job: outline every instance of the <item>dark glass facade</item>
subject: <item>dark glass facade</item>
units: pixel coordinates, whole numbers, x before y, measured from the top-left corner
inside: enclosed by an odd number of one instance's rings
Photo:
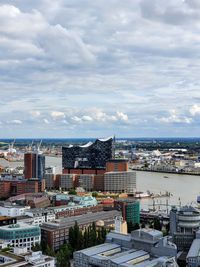
[[[41,154],[39,154],[38,157],[37,161],[38,160],[37,164],[38,163],[37,173],[37,177],[40,181],[44,178],[45,172],[45,156]]]
[[[111,159],[113,158],[114,154],[114,139],[112,138],[111,138],[103,140],[104,139],[97,139],[94,143],[90,143],[83,146],[79,146],[63,147],[62,150],[62,165],[63,169],[76,169],[74,168],[81,169],[104,169],[106,166],[106,162]]]
[[[26,179],[37,178],[41,181],[44,177],[45,173],[45,156],[36,152],[29,152],[24,155],[25,176]]]

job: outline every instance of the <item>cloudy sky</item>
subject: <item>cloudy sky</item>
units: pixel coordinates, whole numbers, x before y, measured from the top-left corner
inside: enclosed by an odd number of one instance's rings
[[[200,110],[200,0],[95,0],[0,0],[0,137],[101,137],[115,134],[119,137],[176,137],[199,136]]]

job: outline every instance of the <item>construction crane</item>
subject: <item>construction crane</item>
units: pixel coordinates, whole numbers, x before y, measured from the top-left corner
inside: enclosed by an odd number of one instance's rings
[[[42,138],[38,146],[37,147],[37,152],[41,154],[43,152],[39,150],[41,149],[40,148],[42,143]]]
[[[34,142],[34,141],[33,139],[31,143],[28,147],[28,151],[32,151],[33,146]]]
[[[14,145],[16,140],[14,139],[12,143],[10,144],[9,145],[8,152],[11,153],[16,153],[16,149],[14,149]]]

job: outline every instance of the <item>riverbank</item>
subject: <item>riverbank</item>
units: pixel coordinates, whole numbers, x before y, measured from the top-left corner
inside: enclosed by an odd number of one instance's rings
[[[146,169],[142,169],[132,168],[130,169],[134,171],[149,172],[153,172],[157,173],[170,174],[185,175],[200,176],[200,172],[182,172],[168,171],[156,170]]]

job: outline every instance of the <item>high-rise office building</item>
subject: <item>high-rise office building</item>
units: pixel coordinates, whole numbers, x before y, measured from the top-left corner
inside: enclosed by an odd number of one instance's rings
[[[45,172],[45,156],[36,152],[29,152],[24,155],[24,164],[25,172],[24,170],[25,178],[27,179],[36,178],[40,180],[40,181],[44,178]]]
[[[91,173],[91,170],[98,170],[105,169],[106,167],[106,162],[111,159],[113,158],[114,154],[114,138],[110,137],[112,138],[102,139],[97,139],[94,143],[90,142],[84,145],[80,146],[75,146],[63,147],[62,150],[62,163],[63,171],[66,173],[72,173],[71,170],[73,170],[73,173],[82,174],[98,174],[94,172]],[[84,172],[84,170],[88,170],[88,173]],[[79,172],[76,171],[79,170]]]

